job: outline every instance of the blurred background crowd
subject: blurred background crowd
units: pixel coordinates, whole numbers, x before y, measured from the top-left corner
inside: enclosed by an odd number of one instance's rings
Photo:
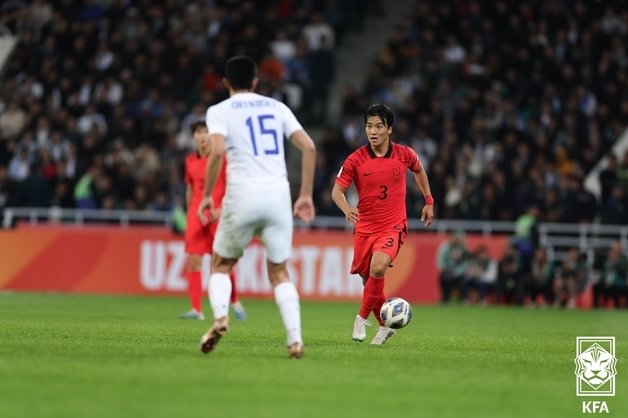
[[[554,306],[562,308],[603,307],[628,308],[628,258],[619,241],[615,241],[606,249],[596,254],[593,264],[588,262],[585,252],[580,247],[571,247],[560,261],[549,256],[547,249],[529,242],[526,237],[513,236],[500,258],[492,259],[486,246],[480,245],[473,248],[467,246],[463,232],[451,235],[439,248],[436,263],[438,267],[442,303],[483,304],[491,303],[538,307]]]
[[[7,206],[122,209],[170,211],[184,201],[183,160],[192,147],[189,125],[204,117],[206,108],[228,96],[221,82],[223,64],[233,54],[248,54],[258,61],[261,79],[258,92],[281,99],[293,108],[304,125],[314,130],[319,148],[315,195],[319,215],[340,215],[329,194],[341,161],[364,142],[363,112],[370,103],[388,103],[395,112],[394,139],[415,148],[428,172],[439,219],[496,220],[514,221],[531,217],[537,222],[628,224],[628,153],[617,155],[610,152],[628,125],[628,8],[625,1],[499,0],[412,1],[414,11],[396,24],[381,50],[365,70],[366,85],[342,84],[340,114],[329,114],[330,90],[337,76],[338,51],[348,34],[358,34],[368,43],[363,23],[386,15],[386,2],[377,0],[209,0],[153,2],[149,0],[5,0],[0,7],[0,32],[19,35],[18,43],[0,76],[0,209]],[[581,286],[574,268],[563,267],[550,274],[540,265],[546,257],[538,248],[523,254],[515,242],[519,268],[503,259],[495,261],[495,297],[520,303],[526,297],[564,305],[575,304],[573,295]],[[464,252],[467,262],[453,281],[441,279],[444,296],[452,292],[465,301],[473,288],[482,300],[490,292],[473,279],[486,254],[482,249]],[[418,214],[423,203],[420,191],[412,185],[408,197],[408,215]],[[584,188],[584,179],[602,161],[606,162],[597,176],[600,194]],[[577,267],[581,258],[576,249],[567,258]],[[552,277],[551,284],[535,282],[544,274]],[[517,280],[508,282],[509,272],[516,272]]]
[[[290,94],[304,124],[325,124],[326,91],[334,76],[333,47],[341,42],[346,32],[360,30],[367,12],[374,13],[376,2],[349,1],[299,2],[287,0],[247,1],[95,1],[8,1],[1,3],[0,28],[21,37],[4,71],[0,91],[0,206],[62,207],[152,210],[169,210],[183,198],[183,157],[193,149],[189,127],[192,122],[204,118],[207,107],[229,96],[221,81],[224,62],[234,54],[248,54],[259,62],[261,82],[257,92],[287,101]]]
[[[368,102],[385,102],[396,110],[395,137],[413,147],[428,170],[439,218],[514,220],[533,204],[539,206],[542,220],[552,222],[591,222],[596,218],[606,223],[626,223],[626,198],[628,190],[628,154],[620,156],[603,175],[600,198],[583,189],[583,179],[608,151],[628,125],[628,11],[625,2],[565,1],[525,1],[513,2],[450,1],[418,1],[414,15],[400,23],[370,69],[366,89],[357,92],[346,89],[342,135],[345,148],[327,155],[343,155],[361,142],[361,112]],[[409,198],[411,213],[420,213],[420,194],[417,189]],[[335,158],[329,166],[337,166]]]
[[[227,97],[220,80],[223,63],[232,54],[249,54],[259,62],[261,82],[259,91],[290,103],[305,125],[322,127],[317,193],[319,214],[339,214],[327,195],[341,160],[364,141],[362,113],[370,102],[388,103],[396,112],[395,139],[414,147],[429,172],[439,218],[513,220],[534,203],[543,221],[626,223],[626,201],[628,185],[628,154],[614,158],[601,176],[602,192],[599,198],[583,188],[584,177],[604,157],[626,127],[628,118],[627,71],[628,10],[620,2],[562,1],[483,2],[479,1],[417,1],[413,14],[399,23],[369,69],[366,86],[360,90],[350,84],[343,86],[342,116],[337,120],[326,113],[329,89],[335,75],[334,51],[349,31],[360,31],[366,17],[386,13],[380,2],[351,0],[298,1],[284,0],[248,1],[166,1],[159,4],[145,0],[29,2],[11,0],[2,3],[2,27],[21,36],[2,76],[0,111],[0,205],[80,207],[168,210],[182,195],[182,161],[191,144],[188,126],[203,115],[208,106]],[[408,198],[411,213],[417,213],[422,201],[416,187]]]

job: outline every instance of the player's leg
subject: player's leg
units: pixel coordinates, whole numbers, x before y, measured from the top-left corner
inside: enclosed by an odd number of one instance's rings
[[[303,343],[301,326],[300,303],[298,292],[294,284],[290,281],[287,269],[286,262],[277,263],[267,260],[267,266],[270,282],[273,288],[274,296],[286,331],[287,345],[289,353],[289,357],[295,358],[299,358],[303,356]]]
[[[393,232],[380,235],[373,244],[372,251],[372,255],[369,270],[369,278],[365,286],[365,294],[368,288],[368,292],[371,296],[368,300],[368,305],[366,308],[370,307],[374,315],[380,326],[384,325],[380,315],[381,308],[386,299],[384,288],[384,278],[387,270],[398,253],[401,243],[401,236],[397,233]]]
[[[366,286],[370,273],[371,249],[374,238],[369,236],[364,236],[354,235],[354,252],[352,264],[350,272],[361,276],[364,288],[361,302],[359,310],[354,320],[352,335],[354,341],[363,342],[366,338],[366,327],[371,325],[367,319],[371,311],[368,307],[368,298],[366,292]]]
[[[239,301],[236,281],[236,273],[234,268],[229,275],[232,287],[230,298],[230,303],[233,310],[237,319],[245,320],[247,316],[245,310],[241,302]],[[209,224],[209,230],[208,237],[210,248],[210,252],[213,252],[213,244],[218,226],[218,222]]]
[[[209,298],[213,313],[214,321],[213,325],[203,336],[201,340],[201,349],[205,354],[213,349],[222,336],[226,334],[229,326],[228,311],[232,288],[230,276],[237,261],[243,254],[244,249],[250,241],[256,228],[255,224],[251,222],[250,211],[245,201],[237,204],[227,204],[225,198],[221,219],[215,233],[212,254],[212,267],[208,286]]]
[[[214,321],[223,322],[228,322],[228,314],[229,302],[232,291],[232,284],[230,275],[238,258],[232,258],[224,257],[215,251],[212,251],[211,272],[208,283],[208,289],[209,299],[213,314]]]
[[[265,224],[261,232],[260,237],[266,249],[267,257],[267,266],[270,283],[273,288],[275,300],[279,310],[286,332],[288,352],[290,358],[301,358],[304,353],[302,336],[299,294],[294,284],[290,280],[287,269],[287,262],[291,253],[293,230],[291,199],[289,193],[279,193],[270,197],[265,197],[266,204],[264,214]]]
[[[384,279],[385,273],[392,261],[391,255],[381,252],[375,251],[371,259],[370,274],[365,286],[365,293],[369,294],[368,304],[367,308],[370,308],[380,326],[385,325],[381,319],[380,314],[381,307],[386,300],[386,296],[384,290],[385,281]]]
[[[373,245],[373,253],[370,266],[370,276],[365,287],[365,294],[367,291],[367,287],[370,295],[369,303],[372,303],[372,311],[380,326],[377,333],[371,342],[372,345],[383,345],[387,339],[394,335],[395,331],[385,326],[380,314],[382,306],[386,299],[384,288],[385,280],[384,282],[385,273],[398,254],[405,236],[405,232],[391,231],[380,236]]]
[[[211,327],[201,338],[201,350],[205,353],[212,351],[221,338],[228,332],[229,326],[228,312],[229,306],[229,302],[232,288],[229,276],[238,259],[221,257],[215,250],[212,256],[212,272],[210,276],[208,288],[209,298],[213,313],[214,321]]]
[[[202,312],[202,278],[201,273],[202,255],[198,254],[188,254],[188,261],[186,273],[186,277],[188,284],[188,294],[192,310],[180,315],[180,318],[185,319],[198,319],[203,320],[204,316]]]
[[[365,287],[365,293],[369,293],[370,298],[369,303],[374,314],[380,326],[376,334],[371,342],[371,345],[382,345],[391,337],[395,334],[394,330],[385,326],[380,315],[381,308],[386,299],[384,291],[384,275],[392,260],[389,254],[377,251],[373,253],[371,264],[370,276]]]
[[[247,314],[245,309],[238,297],[237,284],[237,277],[235,269],[230,273],[230,279],[232,286],[230,301],[231,307],[233,309],[236,319],[243,320],[247,319]]]
[[[231,304],[235,303],[239,300],[238,298],[238,294],[236,280],[237,279],[235,269],[229,275],[232,286],[232,289],[230,297],[230,302]]]
[[[210,302],[214,315],[214,319],[220,320],[228,316],[228,311],[232,290],[232,284],[230,276],[238,258],[228,258],[214,252],[212,259],[212,272],[210,276],[208,290]]]
[[[208,227],[204,226],[194,216],[188,216],[188,222],[185,233],[185,245],[188,256],[188,262],[186,274],[188,285],[188,293],[192,308],[189,312],[180,316],[181,318],[204,319],[202,312],[202,265],[202,255],[209,252],[211,249],[207,240]]]
[[[363,342],[366,338],[366,327],[372,325],[367,319],[370,312],[363,308],[363,300],[360,306],[360,309],[354,320],[353,328],[352,333],[352,338],[354,341]],[[369,276],[368,271],[368,267],[359,273],[362,278],[363,286],[365,286]],[[363,291],[363,298],[364,300],[364,289]],[[355,273],[353,270],[350,272]]]

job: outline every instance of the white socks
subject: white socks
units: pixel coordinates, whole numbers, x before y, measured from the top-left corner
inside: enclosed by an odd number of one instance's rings
[[[293,283],[289,282],[282,282],[274,288],[274,294],[287,334],[287,345],[290,346],[296,343],[302,343],[300,308],[299,295]],[[215,320],[223,317],[228,316],[229,305],[232,287],[229,275],[222,273],[214,273],[210,275],[208,289],[210,302]]]
[[[302,343],[300,308],[299,295],[293,283],[289,282],[283,282],[274,287],[274,294],[287,334],[287,345],[290,346],[296,343]]]
[[[222,273],[212,273],[209,279],[208,291],[209,295],[209,299],[213,312],[214,320],[227,316],[228,314],[229,305],[232,288],[231,280],[228,274]]]

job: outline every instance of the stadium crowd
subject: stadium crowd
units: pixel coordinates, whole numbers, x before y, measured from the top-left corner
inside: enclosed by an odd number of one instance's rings
[[[142,0],[28,2],[17,0],[1,3],[0,30],[18,35],[19,41],[4,70],[0,90],[0,208],[7,206],[106,208],[167,211],[183,199],[183,158],[192,148],[189,124],[204,117],[207,107],[227,97],[228,93],[221,82],[221,72],[227,57],[245,53],[258,61],[260,72],[259,92],[288,101],[306,124],[324,123],[328,87],[334,76],[335,66],[332,51],[348,31],[360,30],[365,17],[379,1],[335,0],[297,2],[289,0],[246,1],[184,1],[170,0],[158,3]]]
[[[516,220],[533,211],[537,221],[628,224],[628,153],[616,156],[609,152],[628,124],[628,12],[623,1],[499,0],[416,1],[413,15],[403,19],[370,66],[365,87],[343,85],[342,114],[338,125],[329,122],[326,105],[336,69],[334,51],[349,31],[360,31],[367,14],[386,13],[382,1],[338,0],[191,1],[169,0],[158,3],[145,0],[24,1],[8,0],[0,5],[0,32],[19,34],[19,41],[2,72],[0,90],[0,206],[107,208],[170,211],[184,200],[183,159],[191,148],[189,125],[204,116],[206,107],[228,97],[221,83],[222,65],[233,54],[247,54],[258,60],[261,80],[258,91],[286,101],[305,124],[322,126],[315,187],[317,212],[322,215],[340,215],[329,194],[342,159],[364,142],[362,113],[371,102],[390,104],[395,113],[394,139],[413,147],[428,170],[438,218]],[[551,273],[551,283],[539,279],[547,254],[529,251],[521,269],[520,248],[512,247],[496,265],[494,290],[501,298],[519,303],[526,297],[570,305],[582,287],[578,249],[568,254],[575,274]],[[444,282],[443,295],[457,287],[464,300],[473,288],[482,300],[490,291],[477,277],[486,263],[486,249],[474,249],[455,282]],[[601,194],[598,198],[583,187],[584,178],[605,155],[610,162],[600,174]],[[420,212],[423,202],[418,187],[407,195],[411,218]],[[595,294],[614,298],[617,292],[598,286]]]
[[[335,72],[333,49],[349,30],[359,30],[367,12],[383,13],[380,2],[340,1],[167,1],[159,5],[146,1],[34,2],[11,1],[3,3],[1,26],[21,36],[3,74],[0,107],[0,205],[81,207],[168,210],[182,197],[182,157],[189,149],[189,124],[204,115],[205,108],[227,96],[220,82],[222,65],[228,56],[242,52],[259,60],[261,76],[260,91],[288,101],[306,124],[325,125],[327,93]],[[316,192],[319,214],[338,215],[328,195],[340,160],[363,142],[362,113],[370,102],[388,103],[396,113],[395,138],[414,147],[429,170],[439,218],[513,220],[534,204],[539,207],[542,221],[627,223],[628,154],[614,158],[600,176],[602,194],[599,200],[583,188],[583,179],[620,136],[628,121],[627,66],[628,13],[616,2],[575,2],[568,7],[559,0],[485,3],[480,1],[441,2],[425,0],[416,2],[415,14],[401,22],[368,71],[367,84],[363,91],[344,85],[341,125],[328,125],[322,138]],[[414,214],[423,203],[416,188],[407,198]]]
[[[602,193],[599,200],[582,186],[584,178],[608,151],[628,125],[628,13],[624,2],[564,1],[451,1],[424,0],[417,3],[415,14],[397,25],[394,35],[380,52],[370,69],[366,88],[362,92],[349,85],[345,86],[344,115],[341,133],[329,131],[324,145],[326,161],[322,166],[330,167],[324,182],[332,181],[338,158],[360,143],[362,136],[361,112],[368,102],[383,102],[392,106],[398,119],[395,123],[395,137],[412,146],[428,169],[439,218],[514,220],[533,204],[539,207],[541,220],[551,222],[591,222],[595,220],[610,224],[625,224],[628,220],[628,154],[618,156],[600,176]],[[417,189],[408,199],[416,215],[423,202]],[[339,147],[338,135],[344,140]]]

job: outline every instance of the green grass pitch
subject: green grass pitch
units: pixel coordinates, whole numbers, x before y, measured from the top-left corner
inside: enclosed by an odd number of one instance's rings
[[[306,355],[302,360],[287,360],[284,333],[276,306],[269,300],[244,300],[250,319],[241,322],[233,320],[231,331],[210,355],[201,354],[197,343],[211,321],[182,321],[176,316],[188,307],[185,298],[0,293],[0,416],[7,418],[36,417],[196,417],[254,418],[313,417],[527,417],[582,417],[582,400],[606,400],[611,416],[628,417],[628,312],[547,310],[496,307],[414,306],[414,320],[381,348],[368,345],[376,327],[369,328],[365,344],[351,341],[351,330],[357,303],[303,302],[302,313]],[[615,336],[617,362],[616,397],[576,398],[575,393],[574,358],[576,336]]]

